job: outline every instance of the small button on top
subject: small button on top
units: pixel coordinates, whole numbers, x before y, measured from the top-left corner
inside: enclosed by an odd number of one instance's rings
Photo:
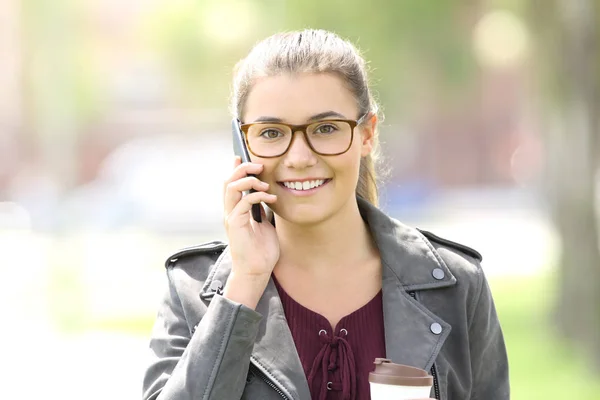
[[[442,331],[442,327],[439,323],[435,322],[437,323],[432,323],[430,327],[431,332],[435,334],[435,335],[439,335]]]
[[[212,292],[219,294],[223,293],[222,292],[223,285],[221,281],[218,280],[214,280],[216,281],[211,282],[209,290]]]
[[[437,268],[432,271],[432,273],[433,277],[438,280],[440,280],[444,279],[445,275],[445,273],[442,269],[438,268]]]

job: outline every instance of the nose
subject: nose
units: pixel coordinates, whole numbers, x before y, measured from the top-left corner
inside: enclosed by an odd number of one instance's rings
[[[317,161],[316,155],[312,150],[306,141],[306,137],[299,131],[293,133],[292,142],[288,151],[285,155],[284,164],[287,167],[300,169],[310,167],[315,165]]]

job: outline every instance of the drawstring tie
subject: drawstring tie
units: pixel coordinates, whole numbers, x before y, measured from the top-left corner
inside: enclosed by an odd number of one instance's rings
[[[322,380],[321,382],[320,393],[311,393],[311,397],[316,400],[326,400],[328,390],[342,391],[342,400],[356,400],[356,368],[354,356],[349,343],[344,337],[334,335],[329,336],[325,330],[321,330],[319,333],[320,340],[323,345],[316,357],[311,368],[308,380],[313,388],[312,383],[320,370]],[[337,368],[341,368],[341,384],[329,382],[328,373],[336,370]],[[340,332],[344,332],[346,337],[347,331],[343,328]]]

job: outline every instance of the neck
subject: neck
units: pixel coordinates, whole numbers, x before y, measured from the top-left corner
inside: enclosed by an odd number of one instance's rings
[[[339,271],[365,262],[372,258],[376,251],[367,225],[361,217],[356,200],[352,198],[332,217],[313,226],[306,226],[291,223],[276,217],[276,228],[281,250],[279,264],[280,268],[292,267],[301,269],[308,273],[323,274]]]

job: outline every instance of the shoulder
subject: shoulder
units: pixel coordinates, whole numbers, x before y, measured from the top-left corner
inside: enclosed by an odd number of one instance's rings
[[[466,306],[468,321],[472,321],[478,303],[480,303],[482,298],[491,298],[485,274],[481,264],[483,257],[478,251],[468,246],[436,235],[430,232],[419,229],[418,230],[433,247],[436,253],[454,276],[458,284],[455,287],[454,293],[463,301]]]
[[[459,255],[466,256],[475,261],[480,263],[483,258],[481,254],[476,250],[463,244],[441,237],[429,231],[416,228],[424,236],[433,244],[436,249],[446,249]]]
[[[458,281],[463,283],[463,287],[467,286],[478,291],[482,284],[482,280],[484,279],[481,264],[483,257],[478,251],[464,244],[447,239],[425,230],[417,229],[431,245],[433,249],[456,278]]]
[[[221,241],[211,241],[200,244],[180,249],[172,253],[166,260],[164,264],[171,279],[178,281],[182,280],[187,281],[190,279],[202,282],[206,280],[210,272],[223,254],[227,248],[227,244]]]
[[[172,268],[185,262],[196,261],[200,259],[213,258],[218,257],[224,250],[227,246],[227,244],[221,241],[212,241],[180,249],[173,253],[165,260],[165,268]]]
[[[166,259],[165,263],[168,289],[164,305],[163,313],[176,313],[177,318],[187,320],[189,329],[193,332],[192,328],[202,317],[206,311],[208,305],[202,301],[208,279],[211,275],[222,258],[227,248],[225,243],[218,241],[213,241],[183,248],[174,252]]]

